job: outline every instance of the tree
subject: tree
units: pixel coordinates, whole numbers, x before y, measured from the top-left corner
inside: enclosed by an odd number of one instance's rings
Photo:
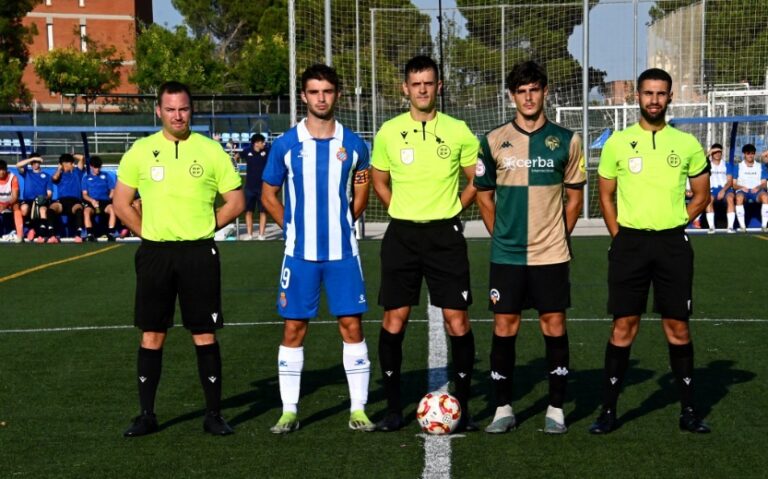
[[[287,34],[287,3],[283,0],[219,0],[215,1],[203,0],[172,0],[172,4],[184,17],[186,22],[197,39],[207,37],[214,41],[216,56],[225,62],[229,66],[233,66],[236,62],[239,51],[249,38],[256,34],[265,34],[264,38],[271,37],[275,33],[275,29],[282,29],[281,33]],[[261,23],[264,16],[269,20]]]
[[[191,38],[185,26],[177,26],[173,32],[155,24],[143,30],[137,39],[135,56],[136,60],[136,68],[130,79],[143,92],[154,93],[163,82],[173,80],[185,83],[194,91],[217,93],[223,91],[226,66],[214,55],[215,45],[208,37]]]
[[[23,25],[22,20],[34,7],[41,0],[3,0],[0,4],[0,108],[10,108],[13,103],[18,102],[25,104],[29,102],[30,96],[28,89],[21,81],[21,76],[29,60],[29,52],[28,47],[37,31],[34,24],[28,27]]]
[[[61,94],[75,94],[84,98],[86,111],[97,95],[108,93],[114,88],[120,85],[120,73],[119,69],[123,61],[122,57],[116,56],[116,50],[113,46],[103,47],[92,41],[86,39],[87,51],[81,51],[71,47],[55,49],[44,55],[36,58],[33,62],[36,74],[42,79],[50,91]],[[76,96],[72,102],[74,107],[76,100]]]
[[[746,83],[753,85],[764,85],[766,72],[768,68],[768,0],[732,0],[730,1],[706,1],[705,23],[704,68],[706,75],[705,81],[707,85]],[[701,0],[676,0],[656,3],[650,10],[651,24],[662,21],[670,14]]]
[[[583,8],[570,0],[555,1],[539,7],[527,0],[507,0],[504,12],[504,43],[505,60],[508,70],[517,61],[530,59],[538,62],[546,67],[554,89],[552,98],[561,105],[582,103],[582,65],[568,52],[568,40],[576,26],[581,24]],[[463,47],[456,50],[457,60],[468,66],[465,74],[469,79],[484,80],[482,84],[501,85],[504,79],[501,71],[483,65],[500,65],[496,61],[479,64],[485,57],[478,54],[478,50],[491,57],[495,54],[500,61],[501,47],[501,9],[495,0],[457,0],[458,7],[466,19],[467,38],[457,43]],[[590,88],[603,85],[606,72],[589,67],[588,83]],[[597,4],[599,0],[589,0],[590,9]],[[476,9],[478,6],[493,6],[497,8]],[[461,43],[470,43],[475,48],[469,48]],[[558,3],[563,5],[554,7]]]
[[[288,90],[288,45],[282,35],[274,34],[273,36],[264,38],[258,35],[247,40],[240,53],[240,58],[236,72],[237,79],[246,91],[257,93],[274,94],[285,94]]]

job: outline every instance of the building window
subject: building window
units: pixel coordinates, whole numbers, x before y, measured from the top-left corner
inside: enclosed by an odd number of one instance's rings
[[[48,51],[53,50],[54,46],[53,25],[52,20],[49,20],[47,24],[46,25],[47,35],[48,47]]]
[[[80,31],[81,49],[83,52],[87,51],[87,42],[86,29],[86,25],[81,23],[80,27]]]
[[[79,0],[78,3],[79,7],[85,7],[85,0]]]
[[[51,6],[52,4],[52,0],[46,0],[45,3],[46,6]]]

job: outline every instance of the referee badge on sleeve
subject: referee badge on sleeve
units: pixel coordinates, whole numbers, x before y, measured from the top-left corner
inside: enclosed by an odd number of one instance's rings
[[[643,166],[642,161],[642,157],[632,157],[634,158],[629,158],[628,164],[628,168],[630,172],[636,174],[641,172]]]
[[[164,178],[164,167],[162,166],[152,166],[150,172],[150,176],[154,181],[158,182],[163,180]]]

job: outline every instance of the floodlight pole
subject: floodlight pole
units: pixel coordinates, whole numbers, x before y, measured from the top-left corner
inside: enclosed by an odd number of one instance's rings
[[[444,112],[445,110],[446,85],[444,75],[443,41],[443,19],[442,0],[438,0],[438,18],[439,36],[438,40],[439,50],[439,66],[440,70],[439,75],[440,79],[443,83],[442,92],[440,96],[440,110]]]
[[[297,90],[296,73],[296,34],[295,11],[295,0],[288,0],[289,44],[289,119],[291,127],[297,124],[297,105],[296,96]]]
[[[327,66],[332,66],[333,62],[332,58],[331,37],[331,0],[325,0],[324,5],[325,15],[325,26],[324,30],[325,38],[325,56]]]
[[[583,86],[582,90],[583,98],[582,125],[583,155],[585,163],[589,161],[589,100],[589,55],[588,51],[589,43],[589,4],[588,0],[583,0],[583,41],[582,78]],[[583,202],[583,218],[589,219],[589,200]],[[584,188],[584,195],[588,200],[589,196],[589,183],[587,182]]]

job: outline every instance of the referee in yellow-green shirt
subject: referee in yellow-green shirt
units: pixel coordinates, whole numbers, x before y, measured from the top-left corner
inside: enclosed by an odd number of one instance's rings
[[[372,178],[375,192],[392,218],[381,245],[381,283],[378,302],[385,309],[379,341],[379,357],[388,409],[386,416],[377,424],[377,431],[396,431],[404,425],[400,400],[400,377],[402,358],[402,343],[411,308],[419,302],[422,278],[426,278],[431,303],[441,309],[451,343],[455,394],[463,410],[458,430],[477,430],[467,408],[474,360],[474,337],[469,324],[467,309],[472,301],[466,243],[458,215],[474,200],[476,190],[472,183],[480,143],[465,123],[437,111],[436,102],[441,86],[436,63],[427,56],[416,56],[407,62],[402,88],[411,105],[408,111],[384,123],[374,138],[372,158]],[[469,181],[463,191],[459,192],[459,176],[463,173]]]
[[[221,305],[219,252],[213,240],[215,230],[233,221],[244,209],[245,204],[240,177],[227,154],[217,142],[190,130],[192,101],[189,89],[179,82],[168,82],[159,87],[156,112],[162,123],[162,131],[137,141],[123,157],[118,169],[113,205],[120,220],[143,240],[135,255],[136,282],[135,324],[142,332],[137,364],[137,380],[141,412],[123,434],[127,437],[143,436],[159,430],[154,405],[162,367],[162,351],[168,328],[172,327],[177,296],[184,327],[190,330],[196,349],[199,375],[205,396],[206,410],[203,426],[205,432],[215,435],[226,435],[234,432],[221,416],[221,357],[214,331],[224,326]],[[137,190],[142,198],[142,215],[131,206]],[[214,211],[214,203],[218,193],[224,199],[221,207]]]
[[[692,309],[693,252],[685,231],[687,224],[704,210],[709,200],[709,165],[702,147],[696,138],[666,124],[666,110],[672,98],[672,79],[666,71],[653,68],[642,72],[637,81],[637,101],[642,115],[638,123],[610,137],[603,149],[598,170],[600,203],[605,223],[613,239],[608,254],[609,265],[608,278],[609,293],[608,308],[614,318],[612,332],[605,351],[604,392],[601,414],[589,429],[592,434],[608,434],[618,426],[616,407],[624,376],[629,364],[630,348],[638,332],[641,314],[645,312],[649,289],[653,285],[655,311],[661,315],[663,329],[667,339],[671,369],[675,377],[681,398],[680,430],[705,434],[711,430],[697,415],[694,408],[693,349],[688,324]],[[687,206],[685,200],[686,179],[690,181],[693,196]]]

